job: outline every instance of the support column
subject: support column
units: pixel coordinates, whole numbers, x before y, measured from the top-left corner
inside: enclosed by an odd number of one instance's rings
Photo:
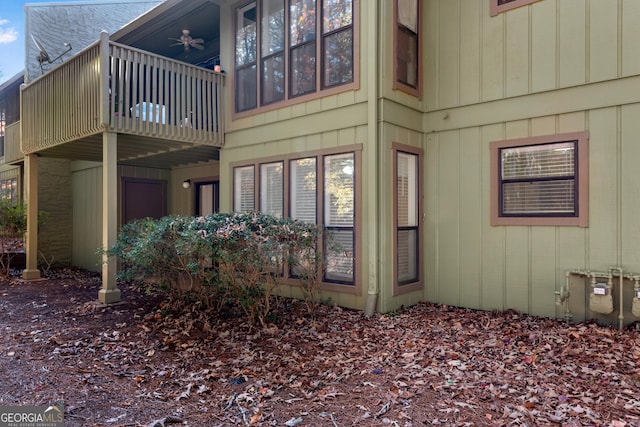
[[[102,208],[103,212],[102,231],[103,235],[102,240],[102,246],[107,249],[112,247],[115,244],[117,236],[117,187],[118,183],[117,176],[117,134],[112,132],[103,132],[103,159]],[[117,288],[116,279],[116,260],[103,255],[102,264],[102,288],[99,292],[98,297],[99,301],[105,304],[115,303],[121,301],[121,291]]]
[[[27,154],[24,161],[25,169],[24,173],[25,181],[27,213],[25,244],[26,248],[26,267],[22,274],[22,278],[26,280],[35,280],[41,277],[37,266],[38,258],[38,158],[37,154]]]

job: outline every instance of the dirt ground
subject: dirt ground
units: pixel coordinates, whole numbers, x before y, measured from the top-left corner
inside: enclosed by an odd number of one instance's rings
[[[640,335],[634,327],[624,331],[593,324],[567,324],[553,320],[529,317],[511,311],[499,313],[461,309],[424,303],[396,313],[365,318],[360,312],[322,305],[311,317],[300,302],[285,301],[278,307],[267,328],[251,327],[238,318],[203,315],[196,304],[183,304],[148,295],[131,286],[122,286],[123,303],[107,307],[96,304],[99,278],[83,271],[61,270],[42,281],[26,283],[16,279],[0,281],[0,405],[44,405],[61,401],[65,404],[65,426],[287,426],[547,426],[640,426]]]

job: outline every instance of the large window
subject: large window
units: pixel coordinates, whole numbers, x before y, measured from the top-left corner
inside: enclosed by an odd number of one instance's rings
[[[521,224],[538,225],[575,225],[586,226],[587,218],[588,177],[587,172],[587,133],[575,133],[493,142],[491,146],[492,166],[492,224],[497,225]]]
[[[322,225],[327,232],[328,238],[324,239],[322,246],[326,262],[323,274],[323,281],[328,284],[348,285],[355,288],[356,280],[356,151],[326,152],[299,157],[294,155],[281,160],[234,167],[234,210],[239,211],[248,210],[257,196],[259,198],[261,211],[281,217],[284,211],[291,218]],[[260,171],[256,178],[255,169]]]
[[[535,2],[540,0],[490,0],[490,15],[494,16],[500,13]]]
[[[395,0],[395,20],[396,24],[395,35],[395,50],[396,54],[395,61],[395,88],[409,93],[416,96],[420,96],[421,92],[420,37],[420,6],[418,0]]]
[[[235,52],[235,112],[242,112],[334,88],[354,82],[354,4],[358,0],[255,0],[235,10],[236,47]]]
[[[420,261],[422,253],[421,246],[420,207],[421,195],[420,188],[421,172],[420,174],[421,151],[415,148],[394,143],[394,183],[393,187],[394,205],[394,226],[395,230],[394,243],[395,263],[394,294],[416,290],[421,287],[421,274]]]

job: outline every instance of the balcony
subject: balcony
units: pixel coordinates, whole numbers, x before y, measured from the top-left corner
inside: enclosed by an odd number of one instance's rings
[[[9,164],[18,161],[22,160],[24,156],[20,150],[20,121],[18,121],[6,126],[5,130],[4,143],[4,163]]]
[[[133,162],[156,155],[166,160],[170,153],[182,153],[181,162],[198,161],[197,156],[210,154],[224,144],[224,106],[223,95],[224,75],[215,72],[110,41],[104,32],[101,39],[72,58],[26,86],[21,92],[22,152],[76,159],[102,160],[102,132],[114,132],[118,134],[118,160]]]

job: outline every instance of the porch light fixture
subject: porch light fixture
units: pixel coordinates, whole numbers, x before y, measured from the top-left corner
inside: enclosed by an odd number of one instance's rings
[[[191,184],[191,183],[190,179],[188,179],[183,181],[182,186],[185,190],[186,189],[190,188]]]

